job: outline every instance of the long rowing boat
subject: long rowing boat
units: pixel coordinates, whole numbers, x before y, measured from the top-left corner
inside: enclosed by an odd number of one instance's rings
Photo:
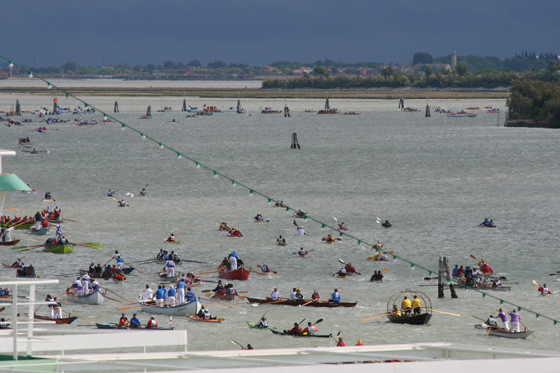
[[[271,297],[261,298],[257,298],[247,297],[247,299],[250,303],[267,304],[280,305],[299,306],[304,304],[308,307],[326,307],[330,308],[337,307],[355,307],[357,304],[357,302],[331,302],[323,300],[316,300],[314,301],[310,299],[299,299],[287,300],[289,299],[273,301]]]
[[[289,334],[286,332],[284,332],[278,331],[274,329],[270,329],[273,334],[280,335],[288,335],[294,337],[309,337],[324,338],[328,338],[332,337],[332,334],[327,334],[329,335],[323,334],[306,334],[308,333],[302,334]]]
[[[92,292],[92,293],[85,295],[71,296],[73,297],[68,298],[68,301],[71,302],[80,304],[97,305],[102,305],[104,301],[105,295],[101,290],[97,289]]]
[[[115,323],[96,323],[96,327],[99,329],[109,329],[130,330],[173,330],[173,328],[155,327],[150,328],[144,327],[119,327],[119,325]]]
[[[222,267],[218,268],[218,273],[220,278],[224,279],[237,280],[248,280],[250,272],[251,272],[250,269],[246,269],[243,265],[235,270],[228,270]]]
[[[504,338],[517,339],[524,339],[528,337],[533,332],[525,328],[525,330],[518,332],[509,332],[502,328],[497,328],[493,327],[488,331],[488,335],[490,335]],[[488,330],[489,325],[485,324],[476,324],[475,328]]]
[[[49,321],[53,321],[57,324],[70,324],[76,320],[78,318],[75,316],[70,316],[66,318],[52,318],[47,316],[43,316],[35,314],[33,319]]]
[[[154,314],[161,314],[171,316],[182,316],[195,315],[201,310],[202,304],[197,300],[193,300],[193,301],[175,306],[171,307],[164,307],[156,306],[155,304],[143,303],[140,304],[140,309],[142,312]]]

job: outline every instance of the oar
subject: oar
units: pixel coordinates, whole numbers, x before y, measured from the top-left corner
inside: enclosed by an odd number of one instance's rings
[[[385,314],[388,312],[380,312],[378,313],[362,314],[358,315],[354,315],[355,317],[368,316],[383,314]]]
[[[311,303],[315,302],[317,299],[313,300],[311,300],[307,302],[300,306],[303,307],[304,307]]]
[[[216,303],[227,306],[240,309],[245,310],[245,308],[232,305],[230,305],[220,302],[209,299],[206,300],[211,302]]]
[[[519,320],[521,324],[525,327],[526,330],[529,330],[524,323],[520,320]],[[531,334],[536,340],[536,335],[535,337],[534,333],[531,332]]]
[[[231,342],[238,345],[243,349],[245,349],[245,347],[239,343],[233,340],[231,340]]]
[[[99,287],[103,289],[104,289],[109,292],[115,295],[131,304],[135,304],[137,302],[133,302],[125,298],[114,292],[109,289],[102,286]]]
[[[5,310],[5,307],[1,307],[0,309],[0,313],[1,312]]]
[[[74,222],[80,222],[80,221],[67,218],[63,218],[63,220],[66,220]]]
[[[533,280],[532,281],[535,285],[540,287],[541,286],[537,281]]]
[[[461,317],[461,315],[459,314],[451,313],[447,312],[439,311],[432,309],[432,312],[440,313],[442,314],[446,314],[454,316]]]
[[[38,242],[38,240],[36,239],[29,239],[23,238],[21,239],[26,240]]]
[[[386,316],[388,314],[387,312],[381,315],[369,318],[368,318],[361,320],[365,322],[367,321],[375,319]]]
[[[145,305],[143,304],[136,304],[138,305],[123,307],[117,309],[119,310],[124,310],[140,307]]]
[[[18,212],[22,212],[20,210],[6,206],[4,206],[5,209]]]

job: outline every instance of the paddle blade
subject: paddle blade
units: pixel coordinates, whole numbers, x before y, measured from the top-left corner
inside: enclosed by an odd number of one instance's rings
[[[534,280],[531,281],[537,286],[540,286],[540,284]]]
[[[105,244],[103,243],[90,242],[86,242],[86,243],[90,248],[98,250],[104,250],[104,248]]]
[[[386,269],[383,269],[381,273],[385,273],[388,269],[389,268],[384,268]]]
[[[321,323],[323,320],[323,318],[322,318],[318,320],[314,323],[316,324]]]

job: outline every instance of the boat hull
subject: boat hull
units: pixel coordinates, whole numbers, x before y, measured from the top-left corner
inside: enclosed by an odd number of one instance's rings
[[[84,296],[78,296],[72,297],[68,299],[69,302],[81,304],[98,305],[102,305],[104,302],[105,294],[104,294],[99,290],[97,290],[92,293]]]
[[[18,239],[15,240],[3,242],[0,242],[0,245],[7,246],[11,246],[15,245],[21,241]]]
[[[337,303],[319,300],[317,301],[313,301],[310,299],[283,300],[279,301],[274,301],[270,298],[264,298],[266,299],[259,298],[255,298],[247,297],[247,300],[251,303],[267,304],[276,305],[280,305],[299,306],[307,303],[306,307],[325,307],[329,308],[338,307],[355,307],[357,304],[357,302],[341,302]]]
[[[217,319],[207,319],[201,318],[195,315],[190,315],[188,316],[191,320],[203,322],[216,323],[221,323],[221,321]]]
[[[53,245],[45,246],[44,251],[47,252],[60,254],[71,253],[73,250],[73,245],[69,244],[64,244],[60,245]]]
[[[221,268],[219,268],[218,273],[220,278],[224,279],[237,280],[248,280],[250,272],[250,270],[245,268],[243,265],[242,267],[238,268],[239,269],[229,271],[225,269]]]
[[[45,227],[43,227],[37,230],[33,230],[33,228],[30,228],[30,234],[37,235],[44,235],[48,234],[49,230],[49,228]]]
[[[425,324],[429,322],[432,316],[432,314],[428,313],[422,313],[422,314],[407,316],[397,316],[389,314],[387,316],[390,321],[394,323],[402,324],[421,325]]]
[[[318,338],[331,338],[332,336],[332,334],[327,335],[313,334],[286,334],[288,333],[278,331],[274,329],[270,329],[273,334],[280,335],[286,335],[294,337],[298,337],[307,338],[311,337]]]
[[[96,327],[99,329],[109,329],[130,330],[173,330],[173,328],[169,328],[157,327],[153,328],[139,327],[135,328],[125,327],[119,327],[118,324],[114,323],[96,323]]]
[[[140,309],[142,312],[154,314],[161,314],[171,316],[181,316],[196,315],[201,309],[201,304],[197,299],[188,303],[186,303],[172,307],[161,307],[153,305],[141,305]]]
[[[70,324],[76,320],[78,318],[75,316],[70,316],[66,318],[57,319],[46,316],[34,315],[34,319],[48,321],[53,321],[57,324]]]

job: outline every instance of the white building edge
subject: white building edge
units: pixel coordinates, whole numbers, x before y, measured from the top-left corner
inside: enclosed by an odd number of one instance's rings
[[[555,373],[560,371],[560,353],[491,347],[477,347],[445,343],[425,343],[339,347],[329,347],[220,351],[187,351],[187,330],[125,330],[97,330],[88,332],[74,331],[57,332],[33,327],[44,322],[32,320],[34,306],[46,302],[35,302],[35,286],[51,284],[59,280],[31,279],[0,279],[0,287],[12,287],[14,295],[13,300],[0,305],[11,308],[13,330],[0,330],[0,372],[188,372],[192,371],[207,372],[285,372],[291,369],[303,369],[307,372],[349,372],[426,373],[474,370],[484,372],[493,371]],[[22,302],[17,301],[22,287],[29,287],[29,297]]]

